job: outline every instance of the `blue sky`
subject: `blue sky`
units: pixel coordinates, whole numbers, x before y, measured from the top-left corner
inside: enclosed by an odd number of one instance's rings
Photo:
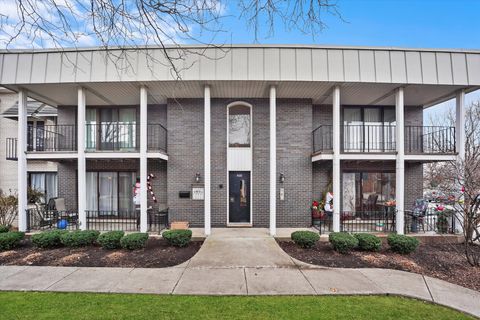
[[[259,43],[284,43],[353,45],[386,46],[426,47],[435,48],[465,48],[480,49],[480,25],[478,21],[478,15],[480,11],[480,0],[475,0],[338,0],[339,9],[346,23],[337,18],[325,15],[328,28],[314,37],[293,31],[287,32],[280,24],[272,37],[259,39]],[[255,40],[252,35],[252,31],[247,29],[244,22],[235,17],[224,21],[226,26],[231,32],[233,43],[251,43]],[[238,14],[236,6],[232,4],[226,10],[234,16]]]

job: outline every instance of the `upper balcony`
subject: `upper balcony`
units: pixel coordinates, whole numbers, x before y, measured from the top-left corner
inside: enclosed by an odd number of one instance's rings
[[[86,124],[85,136],[85,148],[87,152],[138,152],[140,148],[140,130],[139,125],[135,123],[119,122],[103,122],[99,124]],[[27,137],[27,152],[35,154],[53,154],[71,153],[77,150],[77,130],[76,125],[47,125],[39,127],[28,126]],[[162,124],[147,124],[147,151],[167,153],[167,130]],[[6,143],[6,160],[17,160],[17,153],[18,151],[16,138],[7,138]]]
[[[364,124],[362,125],[344,125],[340,126],[341,130],[340,147],[341,153],[396,153],[396,126],[391,124],[378,125]],[[455,140],[455,127],[433,126],[405,126],[404,135],[404,146],[406,154],[417,155],[427,154],[452,155],[456,153]],[[313,154],[328,153],[333,153],[333,125],[322,125],[313,130],[312,134],[313,138]]]
[[[130,122],[101,122],[103,123],[86,124],[86,139],[85,147],[87,152],[96,151],[110,151],[133,152],[138,152],[140,145],[140,129],[139,124]],[[147,151],[167,152],[167,130],[162,124],[147,124]]]

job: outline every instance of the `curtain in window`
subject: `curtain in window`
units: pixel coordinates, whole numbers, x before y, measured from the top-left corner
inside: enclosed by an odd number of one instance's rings
[[[96,109],[86,109],[86,149],[96,149],[96,134],[97,130],[96,121]]]
[[[365,108],[364,111],[365,133],[365,150],[372,152],[379,152],[383,151],[383,134],[382,111],[380,108]]]
[[[98,208],[98,192],[97,183],[98,173],[96,172],[87,172],[86,175],[86,210],[91,211],[97,212]]]
[[[119,172],[119,190],[118,194],[119,200],[119,208],[118,208],[120,212],[134,212],[133,195],[133,189],[135,182],[135,174],[130,172]]]
[[[363,147],[363,141],[364,131],[362,117],[362,108],[344,108],[344,150],[352,152],[358,152],[362,151]]]
[[[115,214],[118,210],[118,193],[117,172],[99,172],[98,175],[99,194],[98,205],[100,211],[102,215],[108,215]]]
[[[136,109],[119,109],[119,116],[118,114],[119,122],[119,143],[121,149],[135,149],[136,145]]]
[[[44,194],[45,194],[46,189],[45,182],[45,173],[31,173],[30,176],[30,185],[31,189],[38,191]],[[43,203],[47,202],[44,196],[40,199],[42,203]]]
[[[48,203],[49,199],[54,198],[58,196],[57,191],[57,173],[46,173],[45,175],[46,197],[46,203]]]
[[[355,212],[356,210],[356,184],[355,173],[343,173],[343,211],[348,212]]]

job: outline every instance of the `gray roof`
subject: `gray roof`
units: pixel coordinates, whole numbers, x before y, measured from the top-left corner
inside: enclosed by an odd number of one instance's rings
[[[30,117],[36,116],[35,117],[57,116],[57,109],[53,107],[37,101],[27,101],[27,115]],[[18,118],[18,100],[16,103],[1,114],[3,117],[10,118]]]
[[[193,46],[184,46],[188,49],[187,58],[174,61],[178,69],[183,69],[181,75],[183,80],[192,81],[261,81],[278,82],[291,81],[306,82],[365,83],[437,85],[444,85],[468,87],[480,86],[480,51],[474,50],[423,49],[400,48],[287,45],[233,45],[220,48]],[[133,82],[174,81],[169,64],[159,47],[147,47],[140,49],[110,49],[108,58],[104,48],[67,49],[63,50],[22,50],[0,51],[0,85],[14,88],[19,85],[104,83],[113,82]],[[128,57],[128,62],[110,58],[120,54]],[[173,47],[171,52],[174,56],[176,51]]]

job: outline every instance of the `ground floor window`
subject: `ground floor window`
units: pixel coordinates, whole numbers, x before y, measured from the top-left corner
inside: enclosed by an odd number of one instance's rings
[[[31,189],[41,192],[44,195],[40,198],[41,203],[48,203],[49,199],[57,197],[57,172],[29,172],[28,177],[29,185]]]
[[[395,199],[395,172],[372,172],[352,171],[350,172],[343,172],[343,197],[342,210],[346,212],[354,212],[377,211],[381,210],[381,207],[386,201]]]
[[[123,212],[125,213],[134,212],[133,193],[133,189],[136,179],[136,172],[100,172],[94,171],[92,172],[87,172],[86,178],[87,194],[87,210],[101,212],[102,215],[107,215],[114,214],[118,212]]]

